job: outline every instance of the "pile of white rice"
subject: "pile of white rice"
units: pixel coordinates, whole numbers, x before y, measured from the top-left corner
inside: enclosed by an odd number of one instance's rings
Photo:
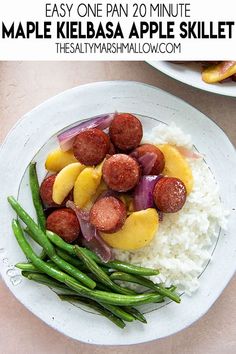
[[[164,214],[163,222],[160,222],[159,229],[155,237],[149,245],[139,250],[133,251],[123,251],[115,250],[115,255],[118,259],[147,267],[157,268],[160,270],[160,274],[152,279],[159,282],[163,282],[167,287],[173,284],[178,287],[178,290],[183,290],[189,295],[199,287],[199,276],[210,257],[212,244],[214,244],[218,235],[219,227],[225,228],[227,213],[220,202],[218,186],[211,172],[205,163],[202,158],[199,159],[187,159],[190,165],[192,170],[194,181],[194,186],[193,190],[188,197],[183,209],[177,213],[171,214]],[[192,144],[190,135],[185,134],[174,123],[169,126],[160,125],[153,129],[150,134],[144,135],[143,142],[157,144],[167,143],[192,149]]]

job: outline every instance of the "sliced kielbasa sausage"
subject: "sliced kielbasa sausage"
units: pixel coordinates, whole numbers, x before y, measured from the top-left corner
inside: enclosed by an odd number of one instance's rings
[[[151,153],[155,154],[156,158],[154,164],[149,173],[151,175],[156,175],[160,174],[163,170],[165,165],[165,160],[164,155],[161,151],[161,150],[156,147],[155,145],[149,144],[144,144],[142,145],[141,145],[134,150],[134,153],[137,153],[137,158],[142,157],[147,153]]]
[[[90,211],[90,223],[96,228],[100,231],[107,233],[113,233],[121,229],[125,221],[126,217],[126,207],[122,201],[112,196],[107,196],[109,197],[104,197],[95,202],[93,206]]]
[[[59,209],[52,212],[48,217],[46,223],[46,228],[51,231],[57,234],[64,240],[69,243],[73,242],[74,241],[78,238],[80,231],[80,227],[79,222],[75,214],[72,210],[65,208],[61,209]]]
[[[54,207],[58,205],[53,201],[52,197],[53,187],[56,178],[56,174],[55,174],[45,178],[41,184],[40,189],[40,196],[45,207]]]
[[[42,200],[43,204],[45,208],[51,208],[55,207],[64,206],[68,200],[72,200],[73,198],[73,194],[71,191],[68,195],[63,202],[59,205],[54,202],[52,197],[53,191],[53,187],[57,174],[53,174],[55,175],[51,175],[45,178],[41,184],[40,189],[40,196]]]
[[[124,113],[122,114],[117,114],[112,121],[110,126],[109,131],[110,138],[113,144],[120,150],[125,151],[136,148],[140,144],[143,134],[142,125],[138,118],[131,114]]]
[[[96,128],[88,129],[81,132],[76,136],[73,145],[73,151],[74,155],[79,162],[85,165],[91,166],[99,164],[105,157],[108,152],[110,145],[109,137],[102,131]]]
[[[108,187],[113,190],[119,192],[125,192],[135,187],[139,180],[140,176],[140,169],[139,165],[136,160],[129,156],[124,154],[115,154],[107,159],[104,163],[102,171],[104,180]]]
[[[116,154],[116,150],[114,144],[111,142],[110,141],[109,149],[107,153],[108,155],[112,155]]]
[[[159,210],[165,213],[173,213],[177,212],[184,206],[186,199],[187,194],[185,185],[180,179],[171,177],[163,177],[157,182],[154,188],[153,195],[155,204],[158,209]]]

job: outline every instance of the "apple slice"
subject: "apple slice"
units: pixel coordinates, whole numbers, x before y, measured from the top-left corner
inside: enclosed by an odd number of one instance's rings
[[[70,151],[63,152],[60,148],[57,148],[49,153],[46,159],[45,166],[46,169],[51,172],[57,172],[61,171],[64,167],[72,163],[74,163],[78,162],[73,153],[70,149]]]
[[[95,167],[87,167],[81,172],[76,180],[74,187],[74,201],[75,205],[81,208],[85,208],[86,204],[90,202],[92,198],[96,193],[97,190],[101,182],[102,172],[102,163]]]
[[[52,198],[54,202],[60,205],[64,200],[72,189],[73,189],[75,182],[77,178],[81,172],[85,167],[85,166],[78,162],[74,163],[72,163],[68,165],[61,170],[56,177],[53,187],[53,189]]]
[[[148,209],[134,212],[128,216],[122,229],[115,233],[111,234],[101,233],[101,235],[105,242],[111,247],[123,250],[134,250],[139,249],[149,244],[154,237],[158,229],[159,224],[159,220],[157,211],[153,207]]]
[[[203,70],[202,74],[202,78],[204,82],[209,83],[217,83],[230,77],[231,76],[236,74],[236,61],[223,61],[218,64],[214,65],[210,65],[209,67]]]

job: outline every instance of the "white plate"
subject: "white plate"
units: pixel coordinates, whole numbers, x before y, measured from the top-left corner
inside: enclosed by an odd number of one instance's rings
[[[236,172],[236,163],[235,150],[222,130],[209,119],[201,113],[181,100],[159,89],[139,83],[118,81],[90,84],[72,89],[50,99],[23,117],[10,132],[0,150],[0,165],[1,169],[0,180],[0,200],[1,220],[0,259],[2,276],[12,293],[32,312],[50,326],[71,337],[84,342],[97,344],[116,345],[141,343],[170,335],[186,327],[202,316],[211,306],[220,294],[232,276],[235,270],[236,232],[235,214],[236,194],[235,176]],[[144,129],[154,126],[158,120],[168,124],[173,121],[187,133],[191,134],[197,149],[206,156],[206,160],[220,185],[220,190],[222,201],[231,212],[227,233],[221,232],[211,261],[201,276],[201,286],[198,292],[191,297],[183,295],[181,304],[170,303],[155,310],[149,306],[144,308],[146,315],[149,324],[134,323],[127,325],[126,329],[121,330],[102,317],[85,311],[70,304],[59,301],[55,294],[46,287],[21,278],[18,270],[14,268],[14,264],[25,259],[12,233],[10,226],[14,213],[6,202],[7,195],[18,196],[24,207],[29,211],[33,211],[27,178],[24,174],[30,161],[35,157],[41,172],[39,178],[43,177],[43,161],[47,153],[56,143],[55,134],[63,128],[80,120],[104,113],[115,111],[131,112],[140,116],[144,124]]]
[[[231,81],[223,83],[212,84],[208,84],[203,81],[201,77],[201,64],[195,63],[177,64],[165,61],[149,61],[148,63],[155,68],[159,70],[165,74],[177,80],[189,85],[206,91],[228,96],[236,97],[236,82]]]

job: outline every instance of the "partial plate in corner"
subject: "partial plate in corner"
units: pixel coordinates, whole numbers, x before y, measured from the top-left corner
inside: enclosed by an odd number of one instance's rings
[[[185,63],[181,62],[181,64],[164,61],[147,61],[148,65],[149,64],[158,70],[171,77],[179,81],[202,90],[218,94],[227,96],[236,97],[236,82],[230,81],[222,83],[212,84],[208,84],[203,81],[201,75],[201,64],[192,62],[191,63],[187,62]]]

